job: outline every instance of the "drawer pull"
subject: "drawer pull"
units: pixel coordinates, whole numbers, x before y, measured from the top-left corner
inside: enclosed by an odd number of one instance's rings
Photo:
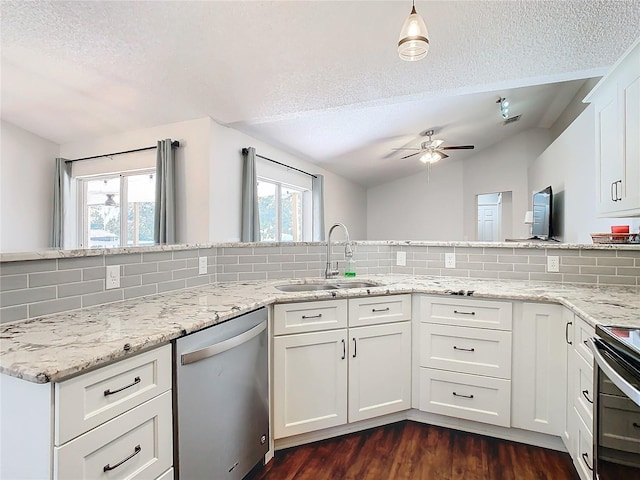
[[[342,339],[343,353],[341,358],[343,361],[346,357],[346,344],[345,339]]]
[[[391,309],[388,307],[387,307],[383,309],[377,309],[373,308],[372,311],[373,313],[380,312],[387,312]]]
[[[582,453],[581,455],[583,459],[585,464],[590,471],[593,471],[593,467],[589,465],[588,461],[589,459],[589,457],[587,453]]]
[[[640,424],[636,423],[638,422],[633,422],[632,425],[634,428],[640,428]]]
[[[357,354],[357,342],[355,337],[353,338],[354,348],[354,352],[352,356],[354,358],[356,358]]]
[[[118,463],[112,466],[108,464],[103,467],[103,472],[107,472],[115,469],[134,457],[135,456],[141,451],[141,447],[140,445],[136,445],[133,453]]]
[[[455,392],[452,392],[454,396],[459,397],[474,399],[474,395],[473,394],[469,395],[459,394]]]
[[[565,339],[567,344],[572,345],[573,343],[573,342],[569,340],[568,332],[569,326],[573,324],[573,322],[567,322],[565,325]]]
[[[141,381],[140,377],[135,377],[133,382],[132,383],[120,388],[113,390],[108,389],[104,391],[104,396],[108,396],[122,391],[135,385],[141,382]]]
[[[590,399],[587,394],[590,392],[588,390],[584,390],[583,389],[582,394],[585,398],[590,404],[593,404],[593,400]]]
[[[458,347],[454,345],[453,348],[455,350],[465,351],[470,352],[474,352],[475,350],[475,348],[466,348]]]
[[[462,311],[454,310],[454,314],[471,315],[475,315],[475,311],[470,312],[466,312]]]
[[[322,313],[319,313],[321,314],[306,316],[307,315],[302,315],[301,319],[307,319],[320,318],[322,317]]]

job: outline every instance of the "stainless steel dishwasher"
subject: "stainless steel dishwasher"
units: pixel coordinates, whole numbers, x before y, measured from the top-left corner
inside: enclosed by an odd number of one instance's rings
[[[177,454],[176,463],[179,480],[240,480],[259,462],[263,459],[268,449],[268,373],[267,350],[267,311],[263,308],[176,340],[176,385],[174,402]]]

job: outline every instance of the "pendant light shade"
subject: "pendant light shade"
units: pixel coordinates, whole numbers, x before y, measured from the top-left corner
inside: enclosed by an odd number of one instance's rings
[[[398,53],[401,59],[407,61],[414,61],[422,59],[427,55],[429,47],[429,42],[427,29],[424,21],[420,15],[415,11],[415,5],[413,5],[411,13],[403,25],[399,38],[398,45]]]

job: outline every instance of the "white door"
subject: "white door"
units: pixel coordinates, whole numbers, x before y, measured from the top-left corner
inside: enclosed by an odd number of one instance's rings
[[[396,323],[358,327],[349,329],[349,422],[353,422],[408,409],[411,407],[411,326],[409,321]]]
[[[343,424],[347,421],[347,341],[345,329],[281,336],[274,337],[274,380],[273,384],[274,400],[274,438],[281,438]]]
[[[496,241],[500,240],[500,224],[499,205],[494,204],[492,205],[478,205],[478,241]]]
[[[552,435],[561,436],[565,433],[566,412],[567,352],[565,337],[565,326],[562,315],[563,307],[559,305],[523,303],[521,316],[514,316],[513,331],[512,409],[511,426]]]

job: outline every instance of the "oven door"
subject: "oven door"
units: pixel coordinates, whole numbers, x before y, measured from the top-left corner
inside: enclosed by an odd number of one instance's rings
[[[594,478],[598,480],[607,480],[640,479],[640,370],[637,359],[629,356],[604,339],[596,337],[590,340],[590,347],[593,352],[596,365],[595,374],[596,390],[594,410],[594,455],[595,461]]]

